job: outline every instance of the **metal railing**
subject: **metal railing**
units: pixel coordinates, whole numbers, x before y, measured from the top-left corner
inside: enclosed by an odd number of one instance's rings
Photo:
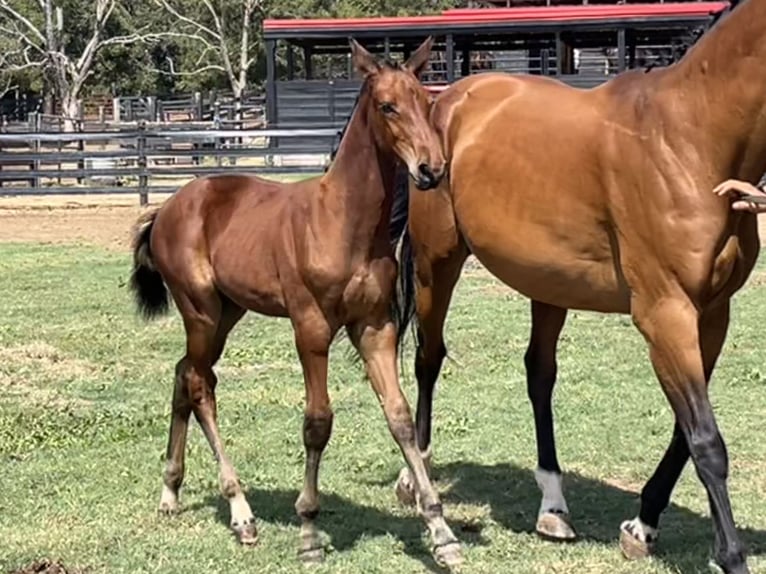
[[[230,129],[178,128],[171,125],[150,125],[140,122],[131,126],[122,125],[112,130],[68,133],[52,132],[0,133],[0,195],[62,195],[81,194],[138,193],[142,205],[148,203],[149,194],[173,192],[190,179],[199,176],[235,172],[261,174],[320,174],[327,164],[338,133],[337,128],[299,129],[262,129],[248,130]],[[300,137],[298,145],[278,145]]]

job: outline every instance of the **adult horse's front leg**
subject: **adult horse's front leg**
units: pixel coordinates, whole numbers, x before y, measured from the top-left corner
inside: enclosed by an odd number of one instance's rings
[[[557,458],[554,434],[552,403],[552,396],[557,374],[556,353],[559,336],[566,320],[567,310],[535,301],[531,303],[532,326],[529,345],[524,358],[527,375],[527,383],[528,395],[533,407],[538,458],[538,467],[535,471],[535,478],[542,492],[542,499],[535,530],[545,538],[560,541],[569,541],[575,538],[576,534],[569,520],[569,511],[563,492],[561,471]]]
[[[656,298],[634,296],[633,319],[649,344],[651,358],[655,371],[675,413],[678,426],[685,440],[698,475],[708,494],[715,535],[714,559],[726,574],[749,574],[745,556],[745,548],[736,530],[727,489],[728,467],[728,455],[708,397],[705,364],[699,330],[699,313],[690,300],[679,290],[675,293]],[[679,449],[676,459],[684,453]]]
[[[660,516],[667,507],[674,487],[690,455],[686,439],[677,421],[675,423],[670,444],[656,470],[641,492],[641,502],[639,514],[634,519],[621,523],[620,545],[625,557],[632,559],[642,558],[653,554],[657,542]],[[703,312],[699,322],[699,334],[705,378],[708,385],[725,340],[729,324],[730,304],[726,302]]]
[[[462,562],[460,545],[443,517],[442,503],[429,477],[425,464],[417,445],[415,428],[408,403],[401,390],[397,372],[396,345],[396,328],[389,320],[377,322],[361,322],[349,327],[349,335],[363,358],[367,372],[374,390],[379,398],[391,433],[401,450],[411,473],[414,483],[418,508],[430,530],[434,556],[438,563],[448,566],[455,566]]]

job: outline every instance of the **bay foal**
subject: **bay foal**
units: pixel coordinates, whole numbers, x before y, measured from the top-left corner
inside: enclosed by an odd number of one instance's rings
[[[184,457],[188,420],[193,412],[219,461],[221,491],[230,504],[231,526],[243,544],[257,541],[255,518],[240,486],[239,478],[223,447],[216,420],[216,376],[212,369],[221,355],[228,334],[248,309],[267,316],[290,317],[304,374],[306,401],[303,435],[306,453],[304,486],[295,506],[301,521],[301,557],[310,562],[323,557],[315,521],[319,512],[318,473],[321,456],[331,434],[333,416],[327,389],[328,350],[336,334],[344,326],[363,359],[369,379],[382,404],[388,426],[417,482],[420,510],[431,533],[436,561],[449,565],[460,562],[460,547],[443,517],[440,501],[417,450],[413,420],[397,378],[396,331],[391,312],[397,270],[388,230],[397,163],[402,161],[421,190],[435,186],[444,174],[445,162],[438,138],[427,120],[431,99],[417,78],[427,63],[433,41],[429,38],[403,66],[379,62],[352,40],[353,63],[364,78],[360,96],[330,169],[322,177],[287,185],[245,175],[203,177],[188,183],[158,209],[142,219],[135,234],[132,285],[140,309],[149,317],[168,310],[167,289],[182,316],[186,332],[186,353],[177,365],[161,510],[174,513],[184,475]]]

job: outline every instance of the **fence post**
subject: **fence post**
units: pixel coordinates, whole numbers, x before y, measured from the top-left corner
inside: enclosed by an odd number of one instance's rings
[[[36,112],[32,112],[30,115],[30,123],[32,123],[33,131],[35,134],[40,133],[41,129],[41,121],[42,119],[40,114]],[[34,139],[33,148],[36,158],[39,158],[41,151],[41,145],[39,137]],[[41,188],[39,174],[35,174],[30,180],[29,182],[31,186],[37,189]],[[35,159],[31,166],[34,171],[39,173],[40,169],[40,163],[39,159]]]
[[[142,120],[138,122],[137,155],[138,153],[137,164],[139,168],[138,185],[140,201],[140,206],[146,206],[148,203],[148,177],[146,169],[147,167],[146,144],[146,122]]]
[[[203,118],[203,107],[202,96],[200,92],[194,92],[193,96],[194,112],[195,116],[194,117],[195,121],[201,122]]]
[[[215,130],[221,130],[220,103],[218,99],[215,100],[213,110],[213,125]],[[220,168],[222,165],[222,159],[221,152],[223,143],[221,138],[215,137],[214,140],[216,166]]]
[[[121,120],[121,105],[119,97],[114,97],[112,101],[112,115],[114,123],[119,123]]]
[[[85,161],[84,157],[85,147],[85,142],[82,138],[77,141],[77,149],[82,155],[78,160],[77,165],[79,170],[85,170]],[[82,132],[84,127],[84,120],[80,119],[78,122],[78,131]],[[77,182],[80,186],[84,182],[84,178],[81,176],[77,178]]]
[[[7,118],[4,113],[0,119],[0,133],[5,133],[7,124]],[[2,188],[5,182],[0,177],[0,188]],[[2,142],[0,142],[0,156],[2,156]],[[0,161],[0,172],[2,172],[3,167],[3,163]]]

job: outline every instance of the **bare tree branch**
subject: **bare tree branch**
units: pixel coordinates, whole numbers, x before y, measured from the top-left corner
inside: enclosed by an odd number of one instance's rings
[[[239,96],[245,91],[247,84],[247,71],[255,60],[252,30],[252,21],[255,13],[262,5],[262,0],[241,0],[241,12],[240,33],[237,39],[238,53],[232,50],[232,38],[227,37],[223,8],[212,0],[197,0],[205,18],[209,18],[208,22],[197,20],[183,13],[183,8],[175,6],[172,0],[153,0],[156,5],[161,7],[180,24],[189,26],[189,31],[181,33],[175,32],[176,36],[199,42],[204,46],[203,54],[206,59],[209,52],[214,49],[220,63],[204,65],[201,69],[208,71],[220,71],[225,74],[234,93]],[[203,57],[197,60],[198,69]],[[191,75],[187,70],[182,75]],[[189,6],[188,0],[183,6]],[[176,70],[176,75],[180,75]]]
[[[46,40],[41,31],[27,18],[10,6],[8,0],[0,0],[0,10],[3,10],[12,20],[21,24],[27,29],[28,33],[36,36],[41,43],[45,43]]]
[[[29,15],[24,15],[10,4],[15,0],[0,0],[0,16],[4,17],[4,21],[0,26],[0,32],[9,33],[9,38],[19,46],[18,50],[9,50],[7,56],[1,61],[8,64],[10,70],[20,70],[34,67],[43,68],[52,82],[63,116],[71,119],[76,113],[78,99],[87,80],[91,75],[97,54],[104,47],[112,45],[128,45],[139,41],[144,37],[145,29],[127,35],[107,36],[106,28],[120,0],[94,0],[90,8],[90,31],[86,39],[84,47],[79,53],[71,53],[64,42],[53,4],[53,0],[37,0],[36,4],[40,11],[42,25],[37,25]]]

